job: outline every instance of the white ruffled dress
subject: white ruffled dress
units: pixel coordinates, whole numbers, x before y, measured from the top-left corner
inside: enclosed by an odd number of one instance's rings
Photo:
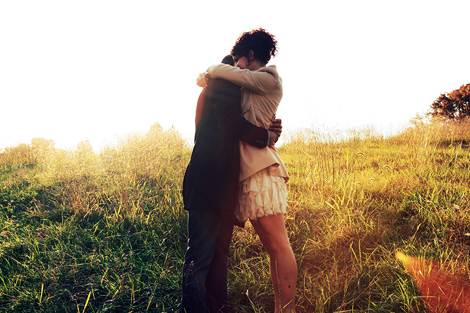
[[[260,217],[279,214],[285,214],[287,205],[287,190],[285,180],[283,177],[269,175],[271,174],[268,168],[258,172],[239,183],[239,202],[235,211],[235,216],[239,221],[244,222],[249,219],[256,219]]]

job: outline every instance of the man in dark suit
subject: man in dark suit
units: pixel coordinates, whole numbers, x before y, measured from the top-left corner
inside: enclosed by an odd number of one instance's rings
[[[189,211],[188,226],[189,237],[183,272],[182,296],[183,312],[187,313],[212,312],[227,312],[227,259],[233,228],[237,223],[233,213],[238,199],[238,185],[240,166],[239,140],[260,148],[274,144],[280,134],[280,124],[275,125],[269,130],[255,126],[242,117],[240,104],[241,100],[240,87],[230,82],[219,79],[212,79],[198,98],[199,113],[196,129],[194,149],[184,177],[183,190],[184,208]]]

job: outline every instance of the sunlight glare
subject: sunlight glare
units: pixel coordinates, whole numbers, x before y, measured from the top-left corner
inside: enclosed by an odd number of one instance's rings
[[[470,313],[470,282],[456,274],[443,269],[441,265],[435,261],[426,260],[414,257],[408,256],[401,252],[396,252],[396,258],[401,261],[413,279],[426,304],[431,312],[439,313],[444,312],[453,312]]]

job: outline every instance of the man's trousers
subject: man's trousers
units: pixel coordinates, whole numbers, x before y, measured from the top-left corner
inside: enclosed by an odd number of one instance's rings
[[[209,313],[227,312],[227,267],[228,255],[235,218],[232,212],[215,212],[207,210],[190,209],[188,219],[188,231],[189,237],[187,250],[183,269],[182,296],[183,313]]]

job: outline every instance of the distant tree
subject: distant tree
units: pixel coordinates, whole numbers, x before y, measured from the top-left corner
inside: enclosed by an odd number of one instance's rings
[[[31,147],[34,149],[46,150],[54,148],[55,144],[54,140],[49,139],[49,140],[42,138],[33,138],[31,141]]]
[[[34,138],[31,140],[31,144],[22,143],[16,146],[12,147],[8,147],[3,150],[0,154],[0,165],[18,166],[27,165],[34,165],[38,164],[39,160],[45,156],[49,150],[55,149],[54,148],[55,143],[54,140],[47,140],[43,138]]]
[[[452,120],[463,120],[470,117],[470,84],[467,84],[447,94],[441,94],[439,98],[437,98],[431,106],[431,110],[429,114],[434,117],[441,117]]]
[[[77,145],[77,151],[79,152],[86,153],[90,153],[93,151],[93,147],[89,140],[87,139],[88,140],[80,141]]]
[[[31,146],[24,143],[22,143],[14,147],[8,147],[4,149],[4,150],[0,155],[0,165],[13,166],[20,166],[30,164],[36,164],[36,158],[32,151]]]
[[[44,157],[47,153],[49,151],[54,149],[55,145],[55,144],[54,140],[49,140],[42,138],[33,138],[30,145],[33,152],[37,159]]]

